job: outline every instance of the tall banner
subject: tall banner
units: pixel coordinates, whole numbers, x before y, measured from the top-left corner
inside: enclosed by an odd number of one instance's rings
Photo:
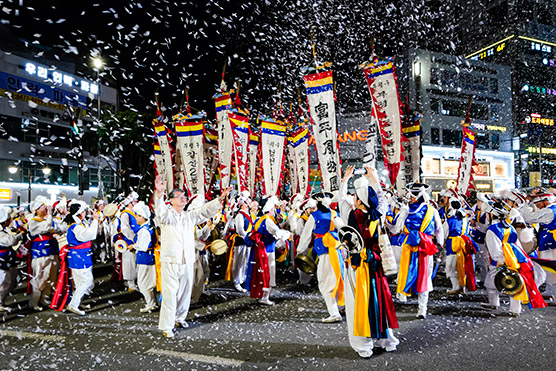
[[[378,140],[378,125],[376,115],[371,114],[371,118],[369,126],[367,138],[365,142],[365,149],[363,159],[363,166],[366,167],[376,168],[376,162],[377,156],[376,151]]]
[[[364,72],[367,82],[372,100],[372,111],[378,121],[382,142],[385,166],[388,171],[389,179],[392,185],[396,184],[396,180],[400,168],[400,164],[403,159],[402,152],[402,140],[401,121],[402,115],[396,80],[395,71],[392,61],[390,60],[379,61],[368,64],[364,67]]]
[[[249,158],[249,190],[251,197],[255,197],[255,190],[257,167],[258,162],[259,146],[259,137],[260,133],[251,131],[251,128],[249,131],[249,148],[248,152]]]
[[[308,140],[309,136],[308,129],[304,128],[299,128],[292,134],[292,145],[294,150],[296,166],[296,172],[298,177],[299,193],[304,196],[308,195],[309,189],[309,152]]]
[[[158,149],[155,143],[155,162],[157,166],[157,172],[167,183],[167,192],[169,193],[174,187],[174,182],[173,165],[171,155],[170,147],[163,119],[162,113],[158,110],[158,117],[153,120],[153,122],[158,143]],[[158,162],[157,159],[157,151],[159,151],[158,158]]]
[[[249,135],[249,117],[238,111],[228,113],[233,135],[233,150],[237,176],[239,193],[240,192],[249,190],[248,167],[248,157]]]
[[[264,117],[262,121],[261,132],[261,150],[263,166],[263,183],[265,195],[272,196],[277,194],[279,187],[281,177],[285,138],[286,126],[280,121]]]
[[[298,183],[298,179],[297,168],[295,158],[295,150],[293,146],[293,140],[292,142],[293,137],[289,136],[288,137],[286,151],[286,157],[288,166],[290,182],[290,194],[293,195],[297,193],[299,184]]]
[[[338,192],[341,179],[341,169],[335,108],[332,71],[326,71],[309,75],[303,77],[306,89],[308,106],[313,126],[313,130],[322,177],[323,190],[330,192]]]
[[[177,115],[173,118],[176,120],[175,126],[177,141],[177,146],[184,172],[185,182],[190,192],[194,195],[199,194],[204,196],[205,191],[204,187],[205,183],[204,164],[203,117],[199,115],[186,114],[188,115]]]
[[[205,129],[204,138],[205,140],[203,148],[204,156],[205,192],[205,196],[210,195],[211,191],[210,187],[212,186],[214,180],[216,180],[216,175],[218,172],[218,151],[217,147],[218,139],[218,134],[217,130],[207,126]]]
[[[406,140],[402,142],[404,155],[405,160],[401,162],[400,170],[396,185],[399,192],[405,189],[406,184],[420,180],[420,164],[421,160],[420,151],[420,124],[422,116],[418,114],[412,113],[402,122],[402,131]]]
[[[476,144],[474,132],[466,127],[463,127],[463,133],[462,148],[458,172],[457,184],[456,189],[459,194],[464,194],[468,195],[469,188],[475,189],[472,183],[473,179],[473,165],[475,165],[474,158]]]
[[[233,107],[230,92],[216,93],[213,97],[215,101],[218,129],[218,153],[220,165],[221,184],[221,188],[227,188],[230,183],[232,158],[233,154],[233,135],[229,118],[229,112]]]

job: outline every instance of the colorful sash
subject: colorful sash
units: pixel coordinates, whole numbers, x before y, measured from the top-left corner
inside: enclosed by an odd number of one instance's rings
[[[432,206],[427,205],[427,210],[420,227],[419,233],[420,241],[419,245],[415,246],[408,245],[406,242],[409,236],[407,236],[403,244],[400,262],[400,270],[398,276],[397,292],[410,297],[412,290],[418,293],[429,291],[428,282],[428,256],[433,255],[438,251],[432,240],[432,236],[423,233],[427,228],[429,224],[433,221],[434,213]]]
[[[520,251],[523,258],[526,260],[520,263],[512,245],[508,242],[511,229],[509,228],[504,228],[504,235],[502,243],[502,247],[504,255],[504,263],[508,269],[519,272],[524,282],[523,288],[512,297],[516,300],[520,300],[524,304],[529,304],[529,308],[542,308],[547,306],[547,305],[541,295],[534,280],[533,267],[529,257],[522,251]],[[518,249],[519,249],[519,246],[515,245]]]

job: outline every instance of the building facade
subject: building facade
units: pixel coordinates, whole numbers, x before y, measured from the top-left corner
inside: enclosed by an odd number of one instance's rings
[[[407,78],[410,106],[422,114],[421,131],[422,150],[421,179],[431,185],[434,193],[447,188],[454,188],[458,172],[462,141],[462,124],[469,109],[471,121],[469,128],[475,132],[476,148],[475,184],[478,191],[490,193],[514,186],[514,156],[512,150],[512,91],[509,67],[495,64],[468,60],[464,58],[417,49],[410,49],[408,53],[409,69]]]
[[[93,127],[100,108],[102,113],[107,109],[118,111],[118,94],[116,89],[77,76],[72,64],[28,57],[0,50],[0,203],[9,205],[26,204],[40,194],[52,199],[63,194],[70,198],[77,198],[81,187],[84,200],[89,201],[98,194],[98,177],[99,173],[105,187],[114,187],[116,167],[111,159],[91,157],[83,148],[80,138],[83,132]],[[82,162],[81,171],[78,162]],[[84,153],[81,160],[80,152]],[[81,172],[82,182],[79,182]]]

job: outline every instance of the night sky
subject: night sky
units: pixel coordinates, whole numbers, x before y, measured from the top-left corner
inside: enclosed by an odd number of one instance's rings
[[[123,109],[135,109],[152,112],[155,90],[159,91],[163,103],[168,109],[167,114],[176,113],[183,98],[183,87],[189,86],[192,106],[207,111],[209,119],[214,117],[212,96],[219,87],[223,65],[227,62],[226,81],[229,87],[241,80],[241,100],[256,114],[272,110],[279,86],[283,85],[282,102],[297,101],[297,89],[302,87],[302,68],[312,62],[310,34],[314,30],[318,61],[332,61],[336,79],[339,111],[346,110],[368,109],[370,99],[359,64],[369,59],[371,34],[375,36],[377,55],[402,55],[410,47],[425,47],[445,52],[454,52],[455,45],[445,42],[454,30],[442,24],[442,7],[434,9],[420,1],[379,1],[372,3],[353,1],[193,1],[177,2],[155,1],[77,1],[3,0],[0,9],[2,22],[16,38],[25,40],[30,50],[46,57],[75,60],[79,74],[94,79],[90,56],[100,55],[107,65],[102,75],[103,82],[120,89]]]

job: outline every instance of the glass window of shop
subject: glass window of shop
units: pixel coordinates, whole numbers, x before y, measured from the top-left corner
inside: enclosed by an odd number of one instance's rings
[[[462,131],[458,130],[447,129],[443,129],[442,132],[442,139],[443,145],[452,146],[457,146],[461,145],[462,137]]]

